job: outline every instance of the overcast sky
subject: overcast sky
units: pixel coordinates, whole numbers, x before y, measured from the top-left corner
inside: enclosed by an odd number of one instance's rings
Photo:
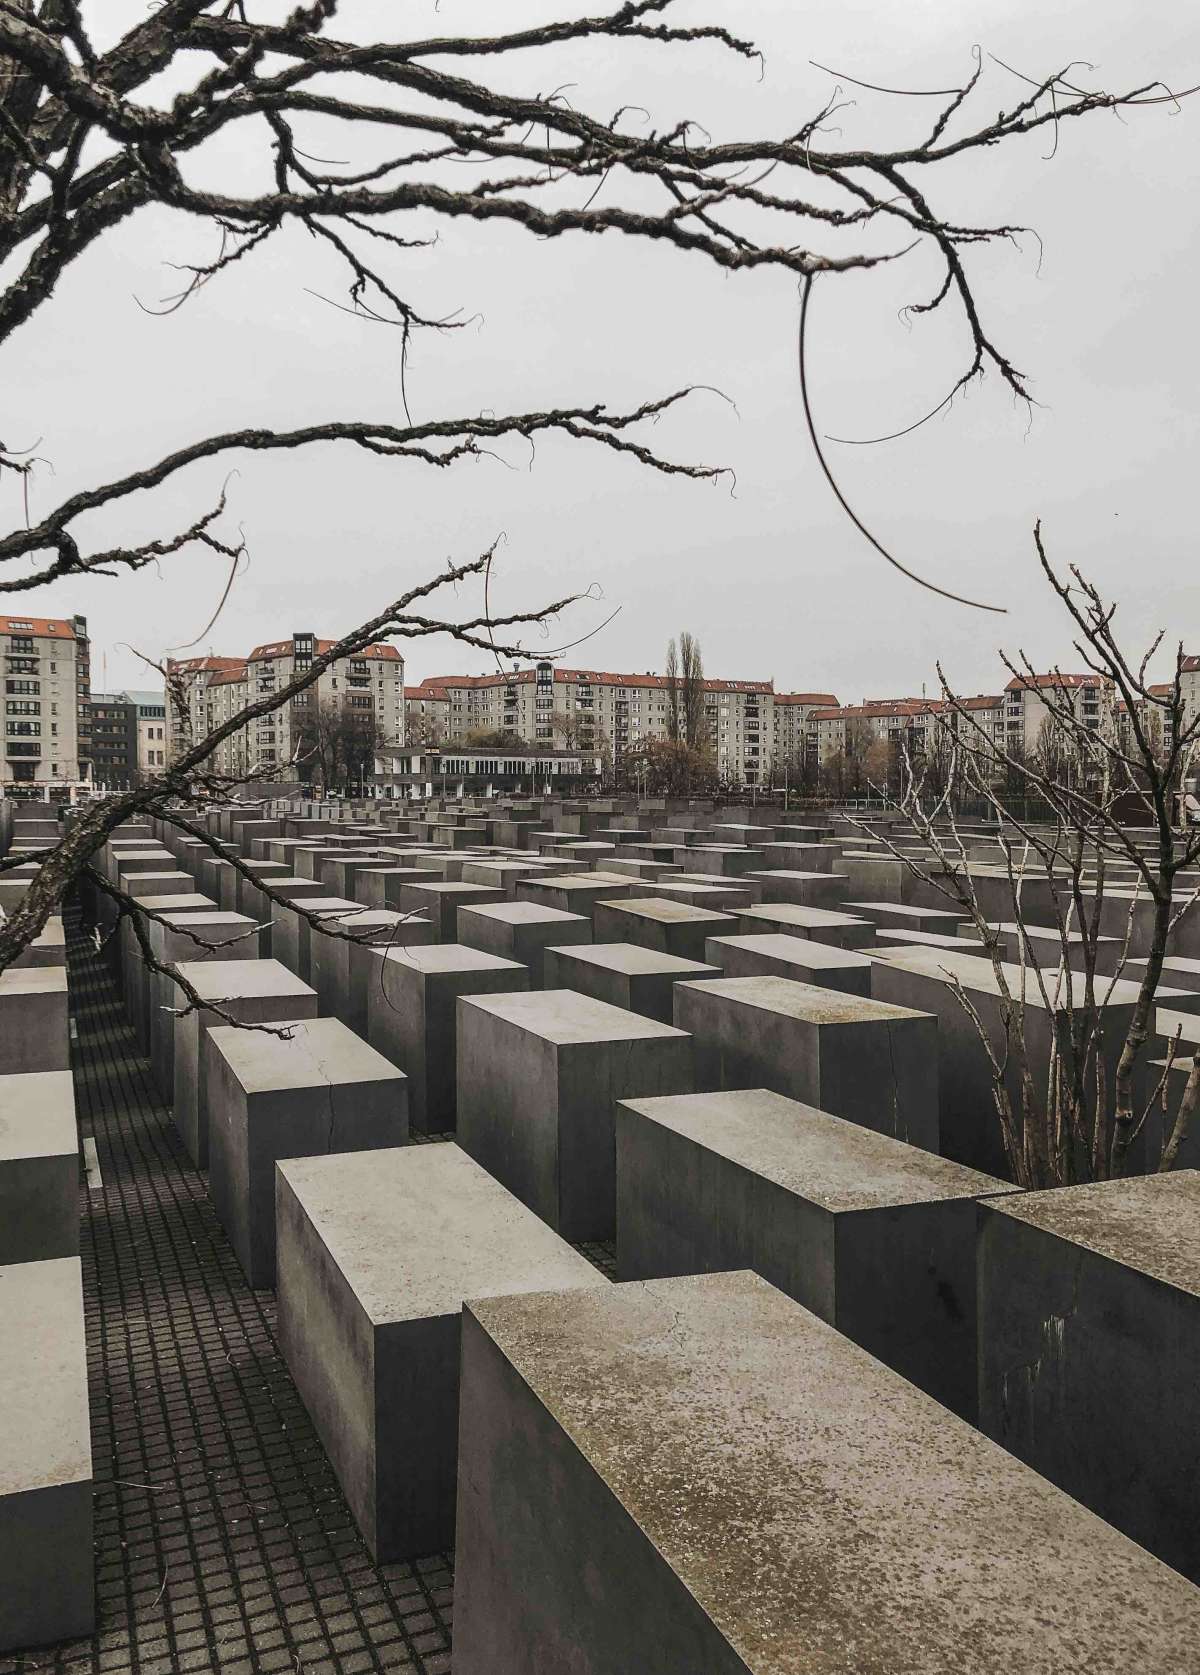
[[[438,247],[390,263],[399,288],[425,313],[479,315],[467,329],[414,344],[408,391],[417,418],[592,402],[631,405],[691,382],[718,386],[737,407],[703,396],[653,433],[663,453],[732,466],[738,488],[659,479],[602,451],[543,442],[530,470],[526,449],[443,473],[339,449],[208,463],[93,529],[98,539],[144,538],[186,524],[212,501],[231,463],[230,522],[243,525],[252,561],[205,649],[234,654],[297,629],[337,635],[450,557],[470,557],[504,531],[496,606],[519,608],[596,583],[605,600],[556,631],[571,639],[618,605],[614,622],[565,662],[628,671],[661,668],[666,638],[686,627],[700,638],[708,674],[835,692],[845,701],[934,689],[936,659],[963,692],[999,689],[998,645],[1073,667],[1068,633],[1037,575],[1030,528],[1041,515],[1052,555],[1081,565],[1120,604],[1127,640],[1138,645],[1158,628],[1200,650],[1200,586],[1195,535],[1200,334],[1195,330],[1199,97],[1183,108],[1096,115],[1064,129],[1052,160],[1048,133],[925,174],[920,184],[949,219],[1031,223],[1045,239],[1040,272],[1034,241],[966,254],[988,330],[1029,378],[1040,406],[1030,417],[993,378],[916,435],[878,448],[829,448],[853,504],[900,557],[942,584],[1008,606],[1003,619],[936,599],[887,569],[837,509],[803,439],[796,369],[797,291],[784,273],[724,276],[703,261],[613,235],[541,243],[514,229],[443,222]],[[54,300],[5,349],[4,440],[13,447],[38,437],[56,472],[34,479],[33,511],[215,429],[344,417],[400,421],[398,333],[339,313],[311,293],[338,294],[339,273],[304,233],[288,233],[164,320],[141,312],[178,285],[169,263],[212,256],[215,239],[206,225],[153,210],[128,224],[69,271]],[[570,81],[572,102],[606,117],[622,102],[648,106],[658,129],[691,115],[720,139],[794,132],[834,85],[810,60],[889,86],[952,87],[969,74],[973,42],[1035,76],[1080,57],[1096,65],[1095,86],[1200,82],[1200,34],[1192,7],[1165,0],[848,1],[816,7],[789,0],[685,1],[680,17],[723,21],[763,46],[766,73],[713,47],[602,46],[510,61],[507,84],[537,92]],[[936,264],[920,253],[880,270],[820,281],[813,301],[812,380],[820,427],[837,436],[871,435],[903,427],[941,396],[967,351],[961,318],[945,312],[906,328],[896,311],[937,286]],[[63,585],[20,596],[19,610],[90,618],[95,685],[151,684],[129,645],[157,657],[200,632],[224,586],[223,560],[192,552],[134,579]],[[343,0],[336,33],[455,31],[571,15],[570,3]],[[906,143],[926,130],[936,107],[849,88],[840,144]],[[409,655],[408,678],[485,666],[467,650],[425,642]],[[991,65],[975,100],[981,121],[1018,98],[1021,85]],[[244,144],[208,164],[237,191],[260,179]],[[142,15],[142,0],[102,0],[112,30]],[[14,478],[0,478],[5,520],[22,516]]]

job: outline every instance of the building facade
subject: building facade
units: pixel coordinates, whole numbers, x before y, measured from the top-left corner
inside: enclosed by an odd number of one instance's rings
[[[396,647],[382,642],[330,665],[311,686],[285,704],[256,718],[219,743],[207,764],[207,770],[230,779],[270,778],[303,758],[312,729],[334,710],[379,746],[401,746],[405,729],[404,661]],[[249,705],[276,694],[311,667],[314,658],[327,653],[335,642],[300,633],[255,647],[246,658],[206,657],[168,664],[167,725],[171,759],[176,759],[189,741],[203,739]]]
[[[86,703],[90,741],[92,783],[99,792],[130,790],[139,783],[139,738],[137,705],[127,694],[93,694]]]
[[[925,754],[948,714],[956,707],[970,716],[968,738],[982,748],[988,743],[1003,746],[1006,736],[1006,707],[1004,695],[978,695],[957,700],[954,707],[943,699],[905,698],[868,700],[860,704],[810,710],[809,733],[814,742],[818,767],[827,767],[835,758],[864,753],[872,744],[883,742],[898,750],[907,748],[911,760]],[[961,719],[955,724],[961,729],[964,724]]]
[[[1100,727],[1110,683],[1095,673],[1054,673],[1012,678],[1005,689],[1005,740],[1011,753],[1030,755],[1039,747],[1045,729],[1051,734],[1061,730],[1062,724],[1054,713],[1055,709],[1069,710],[1083,727],[1093,731]]]
[[[86,618],[54,619],[0,615],[0,651],[4,663],[5,719],[0,775],[4,789],[21,793],[25,788],[73,785],[88,777],[89,750],[87,705],[90,695],[90,662]]]
[[[122,695],[135,705],[137,714],[137,766],[139,778],[143,780],[161,771],[166,766],[168,750],[166,696],[165,691],[127,689]]]
[[[473,734],[508,734],[538,749],[600,751],[617,768],[624,753],[669,736],[672,691],[667,676],[562,668],[543,661],[534,667],[481,676],[433,676],[406,691],[412,743],[418,730],[428,735],[428,742],[470,741]],[[704,723],[722,780],[742,785],[769,784],[773,759],[779,749],[773,681],[704,680]],[[787,738],[818,701],[830,701],[832,694],[790,694],[786,696]]]

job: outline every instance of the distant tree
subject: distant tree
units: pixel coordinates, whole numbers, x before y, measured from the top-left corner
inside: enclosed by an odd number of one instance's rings
[[[668,643],[665,667],[665,677],[667,689],[667,737],[669,742],[678,743],[683,736],[680,684],[680,663],[675,639],[671,638]]]
[[[467,730],[455,742],[472,749],[487,749],[510,750],[527,748],[525,740],[513,730],[476,728]]]
[[[682,734],[685,743],[694,751],[703,751],[708,747],[710,731],[705,711],[705,690],[703,664],[699,643],[688,631],[680,634],[679,646]]]
[[[433,715],[415,710],[407,710],[405,722],[404,742],[407,746],[417,748],[426,748],[439,742],[441,730],[437,720]]]
[[[375,756],[384,743],[373,709],[357,710],[331,698],[323,701],[299,722],[294,753],[295,769],[302,783],[322,786],[327,791],[348,792],[369,779],[374,770]]]
[[[620,780],[623,787],[652,796],[692,796],[708,794],[719,788],[719,776],[711,753],[692,749],[684,741],[648,740],[622,754]]]
[[[551,713],[549,722],[556,737],[562,738],[564,748],[571,749],[577,745],[580,733],[580,724],[577,712],[566,710],[556,710]]]

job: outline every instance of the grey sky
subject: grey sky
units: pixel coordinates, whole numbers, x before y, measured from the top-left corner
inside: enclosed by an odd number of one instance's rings
[[[526,450],[443,474],[332,448],[299,456],[242,458],[230,491],[231,521],[244,524],[253,559],[210,643],[231,654],[295,628],[340,633],[447,558],[471,556],[504,530],[498,605],[526,606],[596,582],[618,618],[569,661],[630,671],[660,666],[667,636],[687,626],[701,638],[708,673],[838,692],[844,701],[933,687],[935,659],[966,692],[1003,684],[995,647],[1025,647],[1036,661],[1074,663],[1063,622],[1037,577],[1030,531],[1040,513],[1053,555],[1079,564],[1121,603],[1128,639],[1138,644],[1159,626],[1200,647],[1200,580],[1193,546],[1200,339],[1194,328],[1197,101],[1115,116],[1103,113],[1064,129],[1052,161],[1048,135],[985,153],[921,180],[938,210],[961,219],[1031,223],[1046,240],[1040,274],[1034,241],[967,253],[988,327],[1045,404],[1029,420],[993,378],[915,436],[877,448],[829,448],[854,505],[900,557],[941,583],[1009,606],[1003,619],[937,600],[889,571],[839,513],[803,441],[796,371],[797,293],[783,274],[726,277],[703,262],[613,236],[539,243],[514,229],[443,223],[438,248],[392,262],[399,288],[424,312],[482,316],[465,330],[416,342],[408,390],[421,417],[605,400],[616,408],[692,383],[718,385],[738,409],[704,395],[654,432],[660,451],[734,467],[738,489],[657,478],[599,451],[545,442],[530,472]],[[80,486],[124,472],[209,430],[334,418],[399,418],[398,334],[336,312],[309,291],[340,297],[341,275],[305,235],[292,231],[164,320],[140,312],[179,283],[167,263],[212,256],[210,229],[154,210],[129,224],[69,272],[56,298],[6,349],[4,439],[11,447],[39,437],[57,472],[34,480],[34,511]],[[973,41],[1033,75],[1087,57],[1106,86],[1200,82],[1200,35],[1190,6],[1096,0],[796,4],[687,2],[680,16],[726,22],[764,47],[766,74],[711,47],[573,49],[553,60],[575,103],[606,116],[622,101],[649,106],[659,129],[688,114],[720,137],[794,131],[833,85],[808,59],[893,86],[952,86],[969,74]],[[814,292],[812,383],[823,430],[865,436],[905,425],[943,394],[965,352],[961,321],[948,313],[906,329],[896,311],[937,286],[933,259],[918,254],[868,274],[822,279]],[[125,642],[156,656],[200,631],[223,587],[222,561],[194,553],[132,580],[63,585],[19,597],[20,610],[90,617],[97,684],[150,684]],[[563,3],[343,0],[338,34],[507,27],[580,9]],[[211,462],[96,528],[97,538],[145,538],[187,522],[213,499],[227,467]],[[847,143],[910,139],[926,129],[937,106],[847,89],[856,102],[838,118]],[[410,677],[484,664],[450,644],[425,644],[409,656]],[[1019,84],[992,65],[975,100],[980,120],[1019,97]],[[550,63],[509,63],[511,84],[545,92]],[[217,160],[239,188],[257,178],[250,158],[227,151]],[[104,0],[113,30],[142,14],[141,0]],[[19,489],[0,479],[4,518],[20,517]],[[573,639],[603,614],[594,606],[558,630]]]

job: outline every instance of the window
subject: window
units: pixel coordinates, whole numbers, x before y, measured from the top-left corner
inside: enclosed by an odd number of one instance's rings
[[[21,700],[8,700],[5,705],[6,713],[10,715],[40,715],[40,705],[37,701]]]
[[[40,682],[36,680],[15,679],[17,680],[7,680],[5,684],[6,693],[10,695],[15,694],[28,694],[37,695],[40,691]]]
[[[31,736],[36,737],[40,736],[41,730],[40,722],[26,721],[8,721],[6,725],[6,733],[11,736]]]

